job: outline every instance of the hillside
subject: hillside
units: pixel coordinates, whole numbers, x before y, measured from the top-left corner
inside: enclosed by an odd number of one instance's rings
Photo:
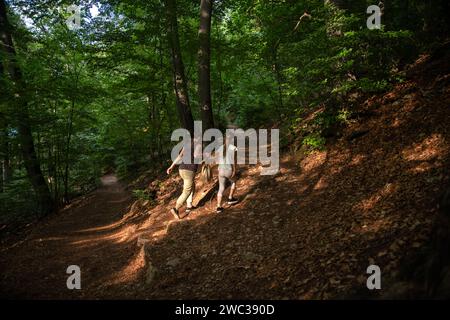
[[[391,298],[449,297],[450,282],[447,252],[436,252],[436,242],[448,239],[443,205],[440,199],[449,186],[450,150],[450,51],[448,44],[431,54],[425,54],[405,71],[406,80],[398,84],[389,92],[371,97],[363,103],[339,134],[327,142],[325,150],[306,154],[287,151],[282,157],[280,172],[275,176],[261,176],[255,166],[240,166],[237,195],[242,201],[218,215],[209,201],[182,220],[174,221],[168,211],[181,189],[180,177],[143,177],[144,181],[156,181],[148,187],[155,191],[155,201],[132,203],[130,191],[112,177],[104,179],[104,186],[42,224],[36,225],[24,240],[13,245],[3,245],[0,284],[3,296],[26,298],[50,298],[241,299],[322,299],[351,297],[368,298],[386,297]],[[80,292],[67,290],[65,286],[67,262],[81,266],[83,288]],[[366,268],[373,263],[381,267],[383,281],[381,293],[366,290]],[[435,271],[429,278],[430,267],[425,265],[423,257],[434,253],[439,255],[439,262],[433,265]]]

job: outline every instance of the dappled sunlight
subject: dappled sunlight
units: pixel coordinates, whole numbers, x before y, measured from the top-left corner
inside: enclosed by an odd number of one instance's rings
[[[389,219],[385,218],[376,219],[370,218],[372,219],[366,219],[363,223],[352,228],[351,231],[354,233],[364,234],[369,233],[376,234],[374,233],[382,232],[390,228],[391,227]]]
[[[115,272],[111,275],[104,279],[103,280],[105,286],[116,285],[120,285],[130,283],[134,283],[138,280],[140,280],[141,274],[144,269],[146,265],[145,258],[145,254],[143,250],[139,250],[128,262],[123,268]]]
[[[55,241],[58,241],[67,239],[67,237],[48,237],[46,238],[40,238],[32,240],[32,241],[37,242]]]
[[[101,226],[90,228],[83,229],[75,231],[73,232],[76,233],[87,233],[103,231],[111,231],[120,227],[123,225],[123,221],[121,220],[119,220],[113,223]]]
[[[409,170],[413,173],[423,173],[441,165],[439,162],[443,159],[448,152],[448,146],[444,138],[441,134],[432,134],[432,135],[406,148],[402,152],[402,158],[411,163],[413,165]]]
[[[336,150],[332,152],[328,155],[329,159],[332,159],[333,165],[329,167],[327,173],[330,175],[335,175],[340,173],[349,163],[349,159],[350,159],[352,155],[351,153],[351,149],[345,148],[347,149],[341,148],[340,150]]]
[[[330,151],[328,157],[333,160],[333,164],[336,166],[344,165],[348,164],[348,160],[352,157],[352,153],[350,148],[340,148],[342,149]]]
[[[354,156],[349,163],[349,166],[357,166],[361,164],[366,158],[367,160],[367,156],[362,154],[358,154]]]
[[[393,128],[397,128],[401,127],[401,126],[404,122],[406,120],[400,117],[395,117],[392,123],[391,127]]]
[[[424,173],[431,170],[431,169],[436,167],[428,162],[419,162],[415,167],[410,169],[411,172],[416,173]]]
[[[324,177],[320,177],[317,183],[314,185],[313,190],[321,190],[326,188],[330,185],[326,182],[326,178]]]
[[[85,248],[95,246],[102,242],[110,243],[115,244],[120,244],[125,242],[129,240],[133,235],[136,227],[129,226],[129,227],[124,228],[120,231],[111,234],[105,235],[91,236],[87,239],[77,240],[70,242],[70,244],[76,247],[80,247]]]
[[[368,198],[361,200],[360,202],[353,206],[353,210],[357,211],[361,211],[364,213],[362,214],[367,214],[370,210],[374,209],[377,204],[381,201],[387,197],[391,196],[393,193],[397,192],[399,188],[398,184],[392,183],[387,183],[380,189],[375,193]]]
[[[439,157],[444,155],[447,150],[444,145],[445,145],[445,141],[441,134],[433,134],[419,142],[415,143],[411,146],[406,148],[402,151],[402,155],[405,160],[410,161],[428,161],[433,160]]]
[[[316,169],[324,164],[326,160],[328,155],[328,151],[314,151],[304,159],[302,160],[300,164],[304,171],[307,172]]]

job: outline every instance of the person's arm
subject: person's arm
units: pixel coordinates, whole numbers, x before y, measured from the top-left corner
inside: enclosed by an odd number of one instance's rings
[[[184,152],[184,147],[180,152],[176,159],[175,159],[171,165],[167,170],[166,173],[169,175],[172,171],[176,164],[177,165],[179,163],[183,156]]]

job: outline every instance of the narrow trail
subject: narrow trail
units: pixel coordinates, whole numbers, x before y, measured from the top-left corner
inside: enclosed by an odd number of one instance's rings
[[[133,257],[135,242],[123,240],[128,238],[128,229],[123,227],[122,217],[127,211],[132,200],[129,193],[113,174],[102,177],[102,187],[87,196],[42,224],[38,224],[23,242],[15,246],[3,250],[1,262],[1,294],[9,298],[17,297],[24,298],[81,298],[85,291],[89,291],[91,287],[100,288],[104,282],[111,281],[120,282],[123,268],[128,267]],[[82,290],[68,290],[66,286],[66,280],[68,276],[66,272],[67,267],[72,264],[80,266],[82,274]]]

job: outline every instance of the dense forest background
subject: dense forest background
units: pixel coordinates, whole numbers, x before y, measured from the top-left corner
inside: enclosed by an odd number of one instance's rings
[[[174,0],[102,0],[90,1],[0,0],[0,33],[2,44],[0,54],[0,208],[3,222],[27,220],[45,215],[68,203],[75,197],[95,189],[103,173],[114,171],[121,177],[134,175],[143,170],[163,165],[170,156],[170,133],[176,128],[189,125],[193,119],[202,119],[204,125],[223,128],[230,123],[242,127],[280,127],[282,148],[294,146],[308,150],[323,148],[328,137],[333,135],[333,128],[343,125],[351,118],[353,107],[371,95],[384,92],[403,79],[400,70],[416,58],[419,52],[436,47],[449,33],[449,1],[388,0],[382,2],[382,29],[370,31],[366,26],[367,8],[373,1],[300,1],[225,0],[212,2],[211,30],[205,35],[198,31],[209,22],[200,18],[200,1]],[[71,31],[65,21],[72,14],[65,9],[72,4],[81,5],[81,28]],[[321,107],[320,115],[310,126],[298,126],[305,112]],[[208,66],[210,58],[210,77],[198,70],[202,63]]]

